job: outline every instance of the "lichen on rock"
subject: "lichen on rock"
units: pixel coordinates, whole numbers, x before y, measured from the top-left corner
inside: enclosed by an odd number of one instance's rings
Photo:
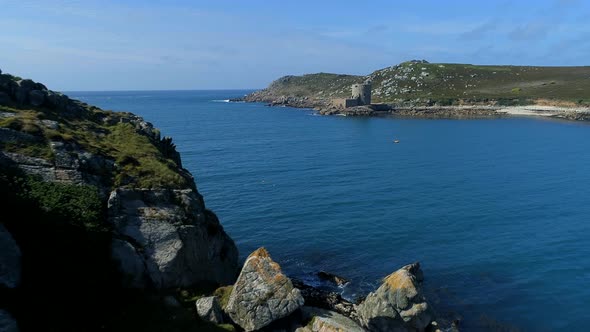
[[[302,306],[304,302],[299,290],[293,287],[291,280],[283,274],[279,265],[273,261],[265,248],[260,248],[249,255],[233,288],[226,310],[233,321],[247,331],[253,331],[261,328],[276,320],[286,317]]]
[[[224,284],[232,283],[238,270],[237,249],[234,243],[225,232],[214,214],[205,208],[202,197],[191,189],[180,190],[164,189],[159,190],[117,189],[111,193],[108,204],[109,220],[114,227],[115,237],[112,249],[114,258],[119,262],[121,270],[129,276],[130,286],[135,287],[151,286],[159,288],[186,286],[203,281],[211,281]]]
[[[422,292],[421,285],[423,278],[419,263],[416,263],[405,266],[384,278],[382,285],[374,292],[370,293],[363,302],[356,308],[362,325],[371,331],[423,331],[434,319],[434,315],[425,298]]]

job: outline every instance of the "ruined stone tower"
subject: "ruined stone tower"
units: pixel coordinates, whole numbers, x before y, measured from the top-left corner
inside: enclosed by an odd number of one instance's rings
[[[364,82],[366,83],[352,85],[352,99],[357,99],[358,101],[358,105],[370,105],[371,103],[371,83],[369,82]]]

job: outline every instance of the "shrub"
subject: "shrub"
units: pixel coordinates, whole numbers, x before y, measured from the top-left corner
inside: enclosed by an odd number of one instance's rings
[[[103,221],[102,204],[97,188],[84,185],[76,185],[60,183],[45,182],[33,177],[28,177],[25,182],[27,189],[23,194],[29,199],[35,201],[42,210],[58,218],[89,230],[102,230],[105,226]]]

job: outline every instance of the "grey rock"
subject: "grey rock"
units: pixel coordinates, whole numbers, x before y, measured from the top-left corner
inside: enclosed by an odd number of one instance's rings
[[[198,193],[190,189],[180,190],[117,189],[111,193],[108,203],[109,220],[114,227],[117,240],[113,241],[112,250],[113,257],[118,261],[122,271],[129,275],[130,287],[147,287],[166,288],[191,285],[203,281],[210,281],[222,284],[233,284],[238,267],[238,256],[237,249],[233,241],[225,232],[214,214],[206,209],[202,198]]]
[[[118,262],[120,270],[125,274],[124,284],[129,287],[136,288],[141,288],[145,286],[147,282],[146,280],[147,276],[145,272],[146,268],[143,256],[137,251],[133,245],[126,241],[118,239],[113,239],[112,246],[112,255],[114,260]]]
[[[296,279],[292,279],[292,282],[295,287],[299,289],[305,301],[306,305],[319,308],[326,309],[330,311],[334,311],[353,320],[358,321],[358,317],[355,306],[353,303],[345,299],[338,293],[321,289],[308,285],[301,281]]]
[[[3,142],[31,142],[31,143],[40,141],[42,139],[39,137],[37,137],[30,134],[15,130],[7,128],[0,128],[0,141]]]
[[[310,327],[306,326],[302,327],[300,327],[295,330],[295,332],[312,332],[312,329]]]
[[[361,332],[366,331],[354,321],[346,317],[335,312],[319,308],[304,306],[302,309],[302,314],[304,321],[311,321],[306,327],[313,332],[338,332],[342,331],[353,332]]]
[[[21,272],[21,252],[16,242],[6,228],[0,223],[0,285],[9,288],[16,288],[20,282]]]
[[[39,90],[33,90],[31,91],[30,91],[28,96],[29,100],[29,103],[34,106],[41,106],[45,103],[46,97],[46,92]]]
[[[213,296],[198,299],[195,304],[196,306],[197,313],[201,319],[217,324],[223,324],[223,316],[221,307],[217,297]]]
[[[289,278],[283,274],[279,265],[272,260],[265,248],[259,248],[248,257],[234,286],[227,305],[226,311],[235,323],[239,325],[246,331],[253,331],[261,328],[276,320],[288,316],[303,305],[304,300],[298,289],[294,288]]]
[[[422,294],[421,285],[423,278],[422,272],[418,263],[414,263],[403,267],[385,278],[382,285],[374,292],[370,293],[364,301],[356,308],[362,325],[372,331],[423,331],[434,319],[434,315]]]
[[[49,120],[41,120],[40,123],[44,126],[50,129],[56,130],[59,129],[59,125],[57,121]]]
[[[14,91],[14,96],[17,102],[24,105],[30,102],[30,92],[34,90],[48,90],[44,85],[40,83],[36,83],[28,78],[24,80],[20,80],[16,82],[16,86],[13,87]]]
[[[52,91],[48,91],[47,96],[47,101],[49,105],[50,106],[57,109],[65,109],[67,106],[69,102],[69,98],[66,96],[60,93]]]
[[[9,313],[4,310],[0,310],[0,331],[3,332],[17,332],[19,331],[18,326],[16,321]]]
[[[15,113],[7,112],[0,112],[0,118],[11,118],[16,116],[16,114]]]

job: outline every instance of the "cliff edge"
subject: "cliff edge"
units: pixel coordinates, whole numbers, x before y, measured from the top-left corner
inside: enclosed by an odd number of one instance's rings
[[[150,123],[133,114],[102,110],[48,89],[42,84],[0,72],[0,194],[5,207],[2,224],[22,254],[22,271],[12,272],[8,275],[20,275],[20,280],[9,282],[10,287],[0,287],[1,306],[13,314],[22,329],[33,329],[36,314],[47,318],[47,326],[58,330],[79,329],[75,321],[94,316],[91,308],[105,303],[107,294],[115,301],[121,294],[137,289],[139,294],[205,283],[222,285],[234,282],[239,271],[237,248],[213,212],[207,209],[190,173],[182,167],[180,156],[170,138],[160,136],[160,132]],[[43,313],[22,300],[34,295],[46,298],[38,304],[56,307]],[[68,316],[81,315],[69,322],[62,315],[69,310]],[[74,304],[78,301],[90,306],[85,309]],[[102,321],[83,325],[88,329]]]

